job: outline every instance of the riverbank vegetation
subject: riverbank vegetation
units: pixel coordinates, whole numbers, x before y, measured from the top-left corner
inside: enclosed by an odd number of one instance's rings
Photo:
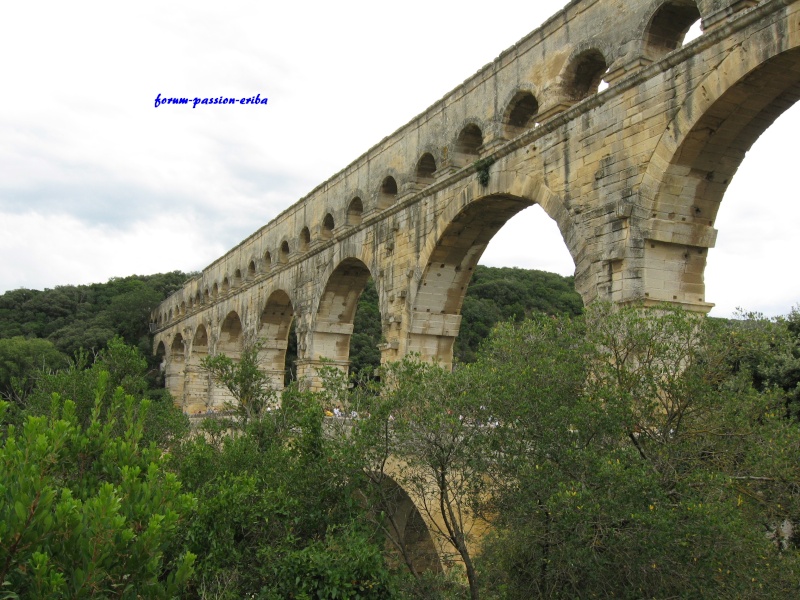
[[[471,357],[449,373],[411,357],[354,382],[332,367],[323,371],[324,391],[310,392],[293,383],[280,393],[264,389],[257,366],[258,350],[244,352],[237,363],[217,359],[206,366],[243,404],[226,416],[207,419],[194,433],[165,390],[153,391],[148,362],[137,348],[112,337],[102,350],[37,370],[39,358],[30,362],[29,378],[3,393],[0,461],[0,598],[440,598],[759,598],[794,597],[800,578],[800,312],[776,320],[748,314],[730,321],[703,318],[671,308],[614,307],[600,304],[553,315],[526,309],[518,318],[497,321]],[[334,407],[349,417],[326,417]]]

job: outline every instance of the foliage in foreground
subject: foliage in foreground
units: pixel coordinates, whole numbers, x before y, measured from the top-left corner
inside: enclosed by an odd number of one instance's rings
[[[726,323],[667,309],[657,311],[597,305],[578,318],[540,316],[497,326],[475,361],[450,372],[410,359],[383,368],[382,377],[353,386],[334,369],[323,372],[326,390],[315,394],[288,387],[278,410],[265,410],[272,396],[257,368],[258,351],[244,352],[238,363],[221,361],[217,377],[241,403],[239,421],[206,421],[201,435],[186,438],[179,428],[152,423],[126,392],[143,393],[142,362],[136,351],[116,342],[92,365],[38,376],[18,426],[6,426],[2,452],[0,558],[6,597],[179,595],[188,598],[626,598],[661,597],[767,598],[795,596],[800,573],[796,527],[800,520],[800,436],[796,411],[798,338],[793,319]],[[335,406],[358,412],[360,419],[325,419],[323,410]],[[426,573],[441,557],[453,567],[446,575]],[[45,404],[60,389],[77,401]],[[170,456],[144,443],[145,439],[173,449]]]
[[[254,594],[261,598],[386,598],[392,596],[390,575],[383,556],[381,541],[366,518],[359,494],[363,476],[360,465],[354,463],[344,438],[330,438],[323,430],[324,411],[315,395],[291,388],[284,392],[280,409],[261,413],[260,418],[238,423],[234,432],[220,430],[209,422],[204,435],[188,440],[173,458],[173,466],[188,489],[198,496],[198,509],[182,533],[184,546],[198,556],[197,576],[189,592],[192,597],[239,598]]]
[[[560,319],[540,319],[497,329],[475,367],[484,375],[482,390],[498,424],[492,435],[503,451],[490,469],[497,486],[486,508],[495,515],[493,532],[484,542],[480,568],[488,598],[644,597],[776,598],[794,595],[800,573],[797,538],[786,534],[785,523],[800,523],[800,434],[796,421],[786,418],[784,392],[777,387],[755,390],[751,373],[738,362],[740,328],[667,308],[657,313],[643,309],[594,306],[582,324]]]
[[[0,597],[33,599],[107,597],[130,598],[174,598],[191,575],[194,557],[171,544],[181,517],[191,510],[194,498],[181,492],[176,475],[165,472],[159,448],[141,444],[147,401],[138,404],[119,387],[110,398],[106,390],[107,373],[99,378],[92,413],[85,428],[78,419],[74,402],[53,395],[51,416],[28,417],[19,429],[12,425],[5,430],[0,457]],[[0,404],[0,421],[9,405],[4,402]],[[119,423],[123,432],[116,435]]]

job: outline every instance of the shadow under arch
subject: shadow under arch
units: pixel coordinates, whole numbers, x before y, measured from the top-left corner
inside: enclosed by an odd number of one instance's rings
[[[657,145],[642,182],[641,199],[652,228],[679,227],[690,236],[687,244],[646,243],[644,260],[645,274],[649,265],[661,260],[677,265],[672,286],[660,300],[676,299],[693,302],[705,302],[705,271],[708,249],[714,246],[716,239],[715,223],[720,204],[731,181],[752,145],[780,116],[800,99],[800,48],[796,46],[800,36],[794,35],[779,41],[774,40],[758,52],[736,49],[709,75],[683,103]],[[789,43],[788,38],[796,45],[791,48],[779,47]]]
[[[259,363],[261,367],[271,378],[273,389],[279,390],[284,388],[286,370],[286,357],[290,333],[295,316],[292,302],[288,294],[283,290],[277,290],[271,293],[260,316],[257,338],[260,346],[259,355]]]
[[[216,346],[216,354],[225,354],[235,362],[239,361],[243,347],[244,338],[242,322],[237,311],[230,311],[225,318],[220,327],[219,337]],[[235,400],[227,388],[212,382],[210,397],[210,407],[214,410],[220,410],[229,405],[235,404]]]
[[[420,263],[421,276],[411,303],[411,318],[408,336],[408,350],[419,354],[423,360],[437,363],[446,368],[452,366],[454,342],[460,330],[461,317],[460,313],[468,285],[477,264],[490,241],[509,220],[520,212],[537,203],[527,198],[506,193],[488,195],[472,201],[454,215],[450,215],[438,230],[440,234],[431,238]]]
[[[174,337],[172,342],[166,364],[165,383],[172,396],[176,406],[183,406],[185,401],[184,399],[185,385],[185,344],[183,336],[178,332]]]
[[[392,550],[399,555],[398,562],[402,562],[415,573],[429,572],[438,573],[443,572],[442,563],[428,525],[423,516],[407,492],[399,485],[395,479],[385,473],[373,474],[370,478],[379,496],[379,500],[375,510],[383,515],[380,523],[386,537],[386,548],[391,554]]]
[[[209,353],[209,339],[207,327],[203,324],[199,324],[194,333],[191,344],[189,356],[186,366],[186,380],[184,410],[190,415],[205,411],[208,405],[209,395],[209,375],[202,367],[202,361]]]

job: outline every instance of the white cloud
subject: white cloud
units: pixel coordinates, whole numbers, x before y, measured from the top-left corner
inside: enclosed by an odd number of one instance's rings
[[[86,284],[134,274],[146,274],[176,270],[192,271],[200,269],[211,262],[227,249],[224,245],[209,239],[209,235],[193,222],[179,215],[169,214],[134,223],[122,230],[87,224],[69,215],[62,214],[44,215],[34,212],[18,214],[0,213],[0,255],[10,259],[0,261],[0,281],[12,281],[16,283],[8,289],[19,287],[37,288],[68,284]]]

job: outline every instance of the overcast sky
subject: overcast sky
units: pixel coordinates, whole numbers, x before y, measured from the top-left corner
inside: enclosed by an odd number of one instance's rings
[[[399,2],[189,2],[7,2],[0,25],[0,52],[4,55],[2,109],[0,113],[0,292],[21,287],[41,289],[64,284],[103,282],[114,276],[201,269],[441,97],[564,6],[564,0],[497,0],[476,5],[448,0]],[[800,131],[800,111],[796,106],[763,136],[748,155],[724,199],[717,219],[718,244],[708,255],[706,299],[717,304],[712,314],[728,317],[739,306],[771,315],[787,313],[800,299],[797,258],[800,205],[793,176],[798,166],[791,135]],[[481,263],[536,268],[572,275],[574,266],[554,224],[535,206],[512,219],[496,236]],[[188,97],[269,97],[268,106],[153,106],[156,95]]]

